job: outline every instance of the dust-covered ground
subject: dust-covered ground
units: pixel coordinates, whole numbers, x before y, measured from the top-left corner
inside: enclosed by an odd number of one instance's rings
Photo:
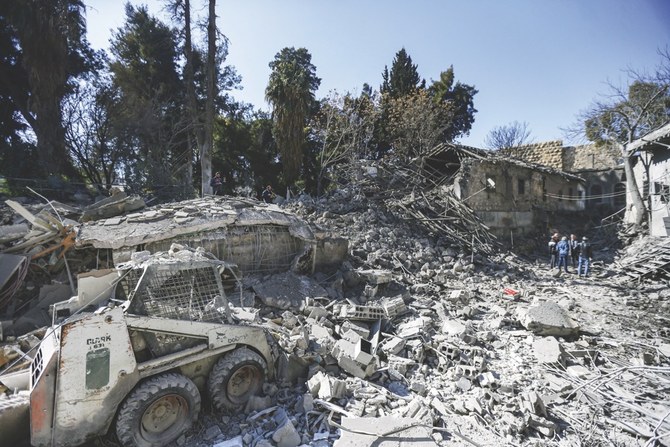
[[[205,395],[200,418],[173,446],[316,446],[375,445],[386,442],[456,446],[649,446],[670,444],[670,290],[667,279],[632,281],[624,272],[627,262],[666,242],[644,237],[621,251],[595,248],[595,264],[588,278],[550,270],[543,255],[525,249],[522,257],[500,247],[494,254],[482,253],[390,209],[381,201],[373,201],[358,193],[342,190],[318,202],[305,197],[284,206],[312,222],[321,231],[349,239],[349,257],[337,271],[317,273],[302,279],[322,288],[323,294],[290,301],[269,301],[256,294],[254,303],[255,321],[268,329],[284,352],[294,377],[267,384],[241,411],[225,414],[213,410]],[[244,278],[245,289],[251,294],[255,285],[280,286],[289,280],[283,274]],[[91,445],[117,446],[113,436],[93,441]]]

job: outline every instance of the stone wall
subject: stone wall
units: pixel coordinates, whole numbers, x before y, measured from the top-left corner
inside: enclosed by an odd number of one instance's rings
[[[470,206],[495,235],[509,237],[510,231],[520,235],[535,231],[533,224],[536,220],[537,210],[550,211],[577,211],[583,209],[584,203],[580,200],[583,189],[579,181],[557,173],[542,171],[510,161],[499,159],[476,160],[470,159],[464,161],[453,191]],[[488,177],[495,181],[495,188],[484,188]]]
[[[563,144],[562,140],[555,140],[545,142],[530,144],[508,149],[503,149],[500,153],[507,155],[523,160],[560,170],[564,170],[563,151]]]
[[[620,164],[621,154],[618,149],[610,146],[597,146],[593,144],[565,147],[563,157],[563,170],[570,172],[578,172],[584,170],[597,170],[610,169],[614,168]]]

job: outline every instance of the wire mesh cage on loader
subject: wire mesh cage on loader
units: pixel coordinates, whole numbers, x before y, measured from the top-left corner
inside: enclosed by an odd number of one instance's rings
[[[120,284],[129,302],[128,313],[136,315],[191,321],[231,323],[230,311],[221,278],[221,271],[229,266],[225,262],[204,260],[190,261],[184,262],[129,264],[118,266],[122,277]],[[144,335],[153,354],[159,356],[182,349],[195,342],[178,336],[152,333]]]

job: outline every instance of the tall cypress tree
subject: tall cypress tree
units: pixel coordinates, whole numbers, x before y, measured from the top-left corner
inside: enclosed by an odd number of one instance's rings
[[[393,98],[398,98],[414,92],[421,88],[425,88],[425,81],[420,78],[417,69],[417,65],[412,63],[412,59],[403,48],[397,52],[392,64],[390,72],[386,66],[382,74],[383,83],[380,89],[383,94],[386,93]]]

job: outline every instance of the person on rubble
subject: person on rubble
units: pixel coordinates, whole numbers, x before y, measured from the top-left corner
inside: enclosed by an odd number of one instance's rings
[[[211,179],[210,184],[213,188],[213,194],[218,196],[219,195],[223,195],[222,191],[223,187],[223,181],[220,172],[216,172],[214,177]]]
[[[557,264],[557,257],[556,245],[558,241],[558,233],[555,233],[551,238],[548,244],[548,246],[550,257],[550,269],[553,269]]]
[[[577,267],[577,264],[579,252],[579,246],[580,244],[576,235],[571,233],[569,241],[570,252],[570,256],[572,263],[572,267],[575,268]]]
[[[276,196],[272,189],[271,185],[267,185],[266,189],[262,191],[262,198],[265,203],[273,203],[274,200]]]
[[[556,251],[558,255],[558,263],[557,265],[559,273],[563,265],[566,273],[569,273],[568,268],[568,256],[570,251],[570,247],[568,242],[567,237],[563,236],[560,241],[556,245]]]
[[[579,277],[587,277],[589,272],[589,266],[592,260],[592,248],[589,242],[587,237],[583,237],[579,247],[578,274]],[[583,271],[581,270],[583,266]]]

